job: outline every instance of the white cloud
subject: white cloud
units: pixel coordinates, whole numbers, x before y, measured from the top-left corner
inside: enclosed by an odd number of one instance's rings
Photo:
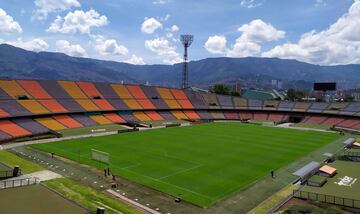
[[[218,54],[223,54],[230,57],[243,57],[252,56],[261,53],[261,44],[265,42],[269,42],[284,38],[286,32],[278,30],[268,23],[266,23],[259,19],[251,21],[251,22],[243,25],[237,30],[242,33],[240,37],[237,38],[235,44],[228,48],[226,46],[227,40],[225,36],[217,36],[219,35],[210,36],[204,46],[206,50],[211,53]]]
[[[259,19],[256,19],[247,24],[242,25],[237,31],[242,32],[242,37],[247,40],[255,42],[265,42],[273,41],[284,38],[285,34],[285,32],[280,30],[275,29],[270,23],[266,23]]]
[[[249,8],[255,8],[261,6],[262,6],[263,2],[264,1],[254,0],[242,0],[240,4],[243,8],[244,7],[251,9]]]
[[[166,4],[171,2],[171,0],[156,0],[151,3],[155,4]]]
[[[100,54],[105,56],[114,55],[127,55],[129,51],[128,50],[125,46],[119,44],[116,40],[112,39],[107,39],[102,36],[96,36],[95,42],[96,40],[95,50]]]
[[[170,29],[170,31],[174,33],[174,32],[178,32],[179,31],[179,27],[177,25],[173,25]]]
[[[18,22],[14,21],[13,17],[12,17],[5,12],[1,7],[0,10],[0,33],[7,33],[5,34],[12,33],[20,33],[22,32],[22,28],[20,26]]]
[[[215,35],[214,36],[210,36],[204,46],[206,50],[210,52],[210,53],[219,54],[225,54],[226,52],[226,45],[227,41],[225,36],[221,36]]]
[[[143,59],[143,58],[137,56],[133,54],[132,54],[131,58],[127,60],[123,61],[126,63],[137,65],[144,65],[145,63]]]
[[[327,2],[324,0],[316,0],[315,3],[315,5],[316,7],[325,6],[327,5]]]
[[[150,34],[154,33],[158,28],[162,28],[162,24],[154,18],[145,18],[145,21],[142,23],[141,30],[143,33]]]
[[[85,49],[80,46],[81,45],[75,44],[73,45],[69,42],[65,40],[58,40],[56,43],[56,50],[60,52],[62,52],[71,56],[81,57],[86,56],[86,52]]]
[[[73,7],[79,7],[81,6],[79,2],[76,0],[35,0],[34,2],[37,8],[38,8],[35,12],[33,18],[40,20],[46,19],[49,13],[63,11],[71,9]]]
[[[319,32],[313,31],[303,34],[297,43],[287,43],[276,47],[262,54],[265,57],[275,57],[291,59],[295,59],[311,63],[329,65],[341,64],[360,63],[360,0],[355,0],[347,13],[340,18],[327,29]]]
[[[7,43],[14,46],[25,49],[30,51],[34,51],[38,52],[39,51],[43,51],[49,48],[49,45],[43,40],[39,38],[36,38],[28,41],[24,41],[20,38],[15,41],[11,42],[13,41],[7,42]]]
[[[180,56],[176,51],[176,47],[172,46],[168,40],[163,38],[155,38],[157,39],[150,40],[146,40],[145,43],[145,47],[149,50],[155,53],[163,58],[163,62],[167,64],[173,64],[178,63],[182,61]]]
[[[102,15],[101,15],[96,11],[92,9],[86,12],[85,12],[81,10],[77,10],[73,12],[69,12],[65,17],[57,16],[57,17],[46,31],[51,32],[70,33],[74,33],[78,32],[83,34],[87,33],[87,34],[91,33],[91,28],[95,27],[99,27],[107,25],[109,22],[106,16]]]

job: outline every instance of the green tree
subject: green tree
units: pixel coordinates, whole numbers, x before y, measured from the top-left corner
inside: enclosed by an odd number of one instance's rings
[[[223,84],[215,84],[212,88],[211,90],[213,93],[225,95],[229,95],[230,93],[230,88],[227,86]]]

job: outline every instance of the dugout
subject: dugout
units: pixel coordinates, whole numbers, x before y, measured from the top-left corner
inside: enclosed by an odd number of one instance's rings
[[[357,141],[353,138],[349,138],[343,142],[344,146],[347,148],[353,147],[351,146]]]
[[[315,175],[313,176],[307,181],[307,185],[310,186],[318,187],[322,187],[327,181],[326,177],[324,177],[319,175]]]
[[[299,182],[303,183],[305,182],[316,173],[320,167],[321,166],[320,163],[313,161],[311,162],[299,169],[295,172],[294,171],[293,175],[298,177],[297,181],[301,181]]]

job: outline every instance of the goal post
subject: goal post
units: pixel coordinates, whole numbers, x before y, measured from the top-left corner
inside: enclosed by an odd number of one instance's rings
[[[91,149],[91,159],[92,159],[99,162],[107,164],[111,163],[110,162],[110,154],[106,152],[100,151],[95,149]]]

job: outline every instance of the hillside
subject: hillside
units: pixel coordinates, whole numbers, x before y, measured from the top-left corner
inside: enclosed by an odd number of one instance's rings
[[[119,82],[123,81],[129,83],[142,83],[149,82],[157,85],[176,86],[180,85],[182,64],[168,65],[134,65],[111,61],[106,61],[84,58],[71,57],[61,53],[41,52],[38,53],[24,50],[3,43],[0,47],[0,77],[19,78],[52,79]],[[286,60],[274,58],[257,58],[253,57],[243,58],[209,58],[197,61],[193,61],[189,63],[190,75],[190,81],[192,85],[206,87],[212,84],[222,82],[232,82],[241,80],[250,86],[258,87],[267,86],[269,81],[273,79],[282,80],[285,87],[298,86],[309,87],[313,81],[336,81],[340,84],[342,88],[355,88],[360,86],[360,65],[322,66],[305,63],[294,60]]]

